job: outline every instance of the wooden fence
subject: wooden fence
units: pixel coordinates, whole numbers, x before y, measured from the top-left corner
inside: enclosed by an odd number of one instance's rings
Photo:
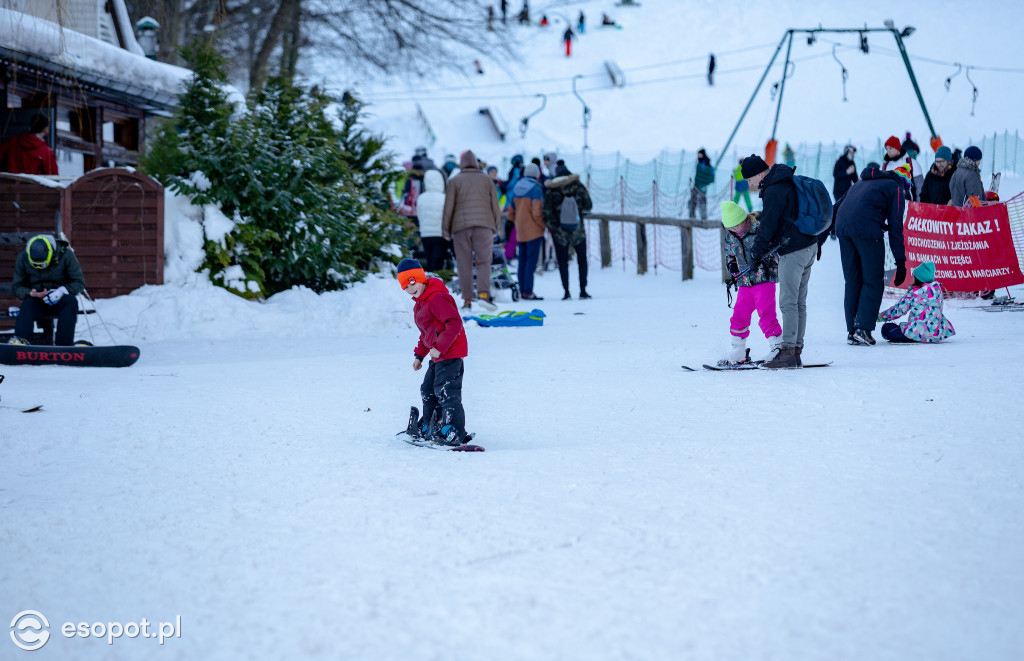
[[[126,294],[146,284],[162,284],[164,263],[163,188],[158,182],[143,174],[122,168],[106,168],[92,171],[78,178],[40,177],[0,173],[0,283],[0,309],[21,304],[10,292],[16,258],[24,249],[28,239],[37,234],[64,235],[71,245],[82,267],[88,291],[93,298],[108,298]],[[5,320],[4,326],[10,326],[10,320]]]
[[[637,274],[645,274],[648,269],[646,224],[654,225],[671,226],[680,228],[681,272],[683,281],[693,279],[694,257],[694,247],[692,229],[722,229],[722,241],[724,242],[724,230],[720,220],[702,220],[691,218],[671,218],[601,213],[586,213],[586,219],[599,221],[601,261],[602,268],[612,266],[612,254],[609,222],[635,223]],[[723,279],[728,279],[729,274],[723,265]]]

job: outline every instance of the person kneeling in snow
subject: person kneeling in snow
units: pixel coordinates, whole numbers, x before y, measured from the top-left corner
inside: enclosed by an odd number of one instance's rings
[[[941,283],[935,280],[935,265],[931,262],[925,262],[913,269],[914,282],[900,301],[888,309],[878,315],[878,322],[884,322],[881,331],[883,338],[891,342],[904,343],[916,342],[929,343],[936,343],[956,334],[951,322],[942,313],[943,291]],[[907,314],[909,321],[898,324],[891,322]]]
[[[397,276],[400,285],[414,300],[414,321],[421,334],[414,352],[413,370],[418,371],[422,366],[422,361],[429,355],[431,359],[420,389],[422,401],[422,417],[417,425],[421,437],[435,440],[448,445],[458,446],[466,443],[465,416],[461,395],[464,371],[463,358],[468,355],[468,344],[461,317],[455,301],[439,278],[428,278],[418,260],[407,258],[398,263]],[[433,419],[434,429],[429,427]]]
[[[778,280],[778,257],[775,253],[760,260],[755,268],[751,268],[750,256],[755,242],[759,213],[746,213],[736,202],[726,201],[721,203],[723,225],[729,230],[725,240],[725,258],[738,290],[730,325],[732,345],[726,360],[730,365],[747,361],[746,339],[749,335],[752,314],[756,309],[759,319],[759,325],[769,342],[770,352],[760,360],[764,362],[772,360],[779,352],[783,333],[776,314],[776,284]]]

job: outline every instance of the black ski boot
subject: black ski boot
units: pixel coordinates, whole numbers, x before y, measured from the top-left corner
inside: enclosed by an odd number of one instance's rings
[[[862,329],[856,329],[853,334],[853,339],[855,344],[861,346],[874,346],[876,343],[874,338],[873,338],[870,330]]]

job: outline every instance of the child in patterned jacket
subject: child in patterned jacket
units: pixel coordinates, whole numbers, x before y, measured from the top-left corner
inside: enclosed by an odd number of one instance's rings
[[[748,360],[746,341],[750,333],[750,326],[753,312],[757,312],[759,325],[768,340],[770,351],[760,361],[768,361],[774,358],[780,349],[782,330],[776,313],[776,284],[778,280],[778,256],[774,254],[767,256],[753,269],[748,270],[749,258],[756,236],[759,214],[745,212],[736,202],[726,201],[721,203],[723,225],[728,229],[725,241],[725,257],[728,268],[737,286],[737,293],[732,316],[730,320],[731,346],[724,363],[737,364]]]
[[[936,343],[956,334],[951,322],[942,313],[943,291],[941,283],[935,280],[935,265],[931,262],[925,262],[913,269],[914,282],[899,302],[878,315],[877,321],[885,322],[880,330],[883,338],[891,342],[902,343]],[[892,322],[904,315],[908,315],[908,321],[898,324]]]

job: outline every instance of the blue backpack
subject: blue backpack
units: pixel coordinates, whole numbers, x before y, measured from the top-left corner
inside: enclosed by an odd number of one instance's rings
[[[793,179],[796,189],[798,200],[798,214],[794,224],[803,235],[816,236],[826,231],[831,226],[832,216],[832,201],[827,189],[821,181],[813,178],[794,174]]]

